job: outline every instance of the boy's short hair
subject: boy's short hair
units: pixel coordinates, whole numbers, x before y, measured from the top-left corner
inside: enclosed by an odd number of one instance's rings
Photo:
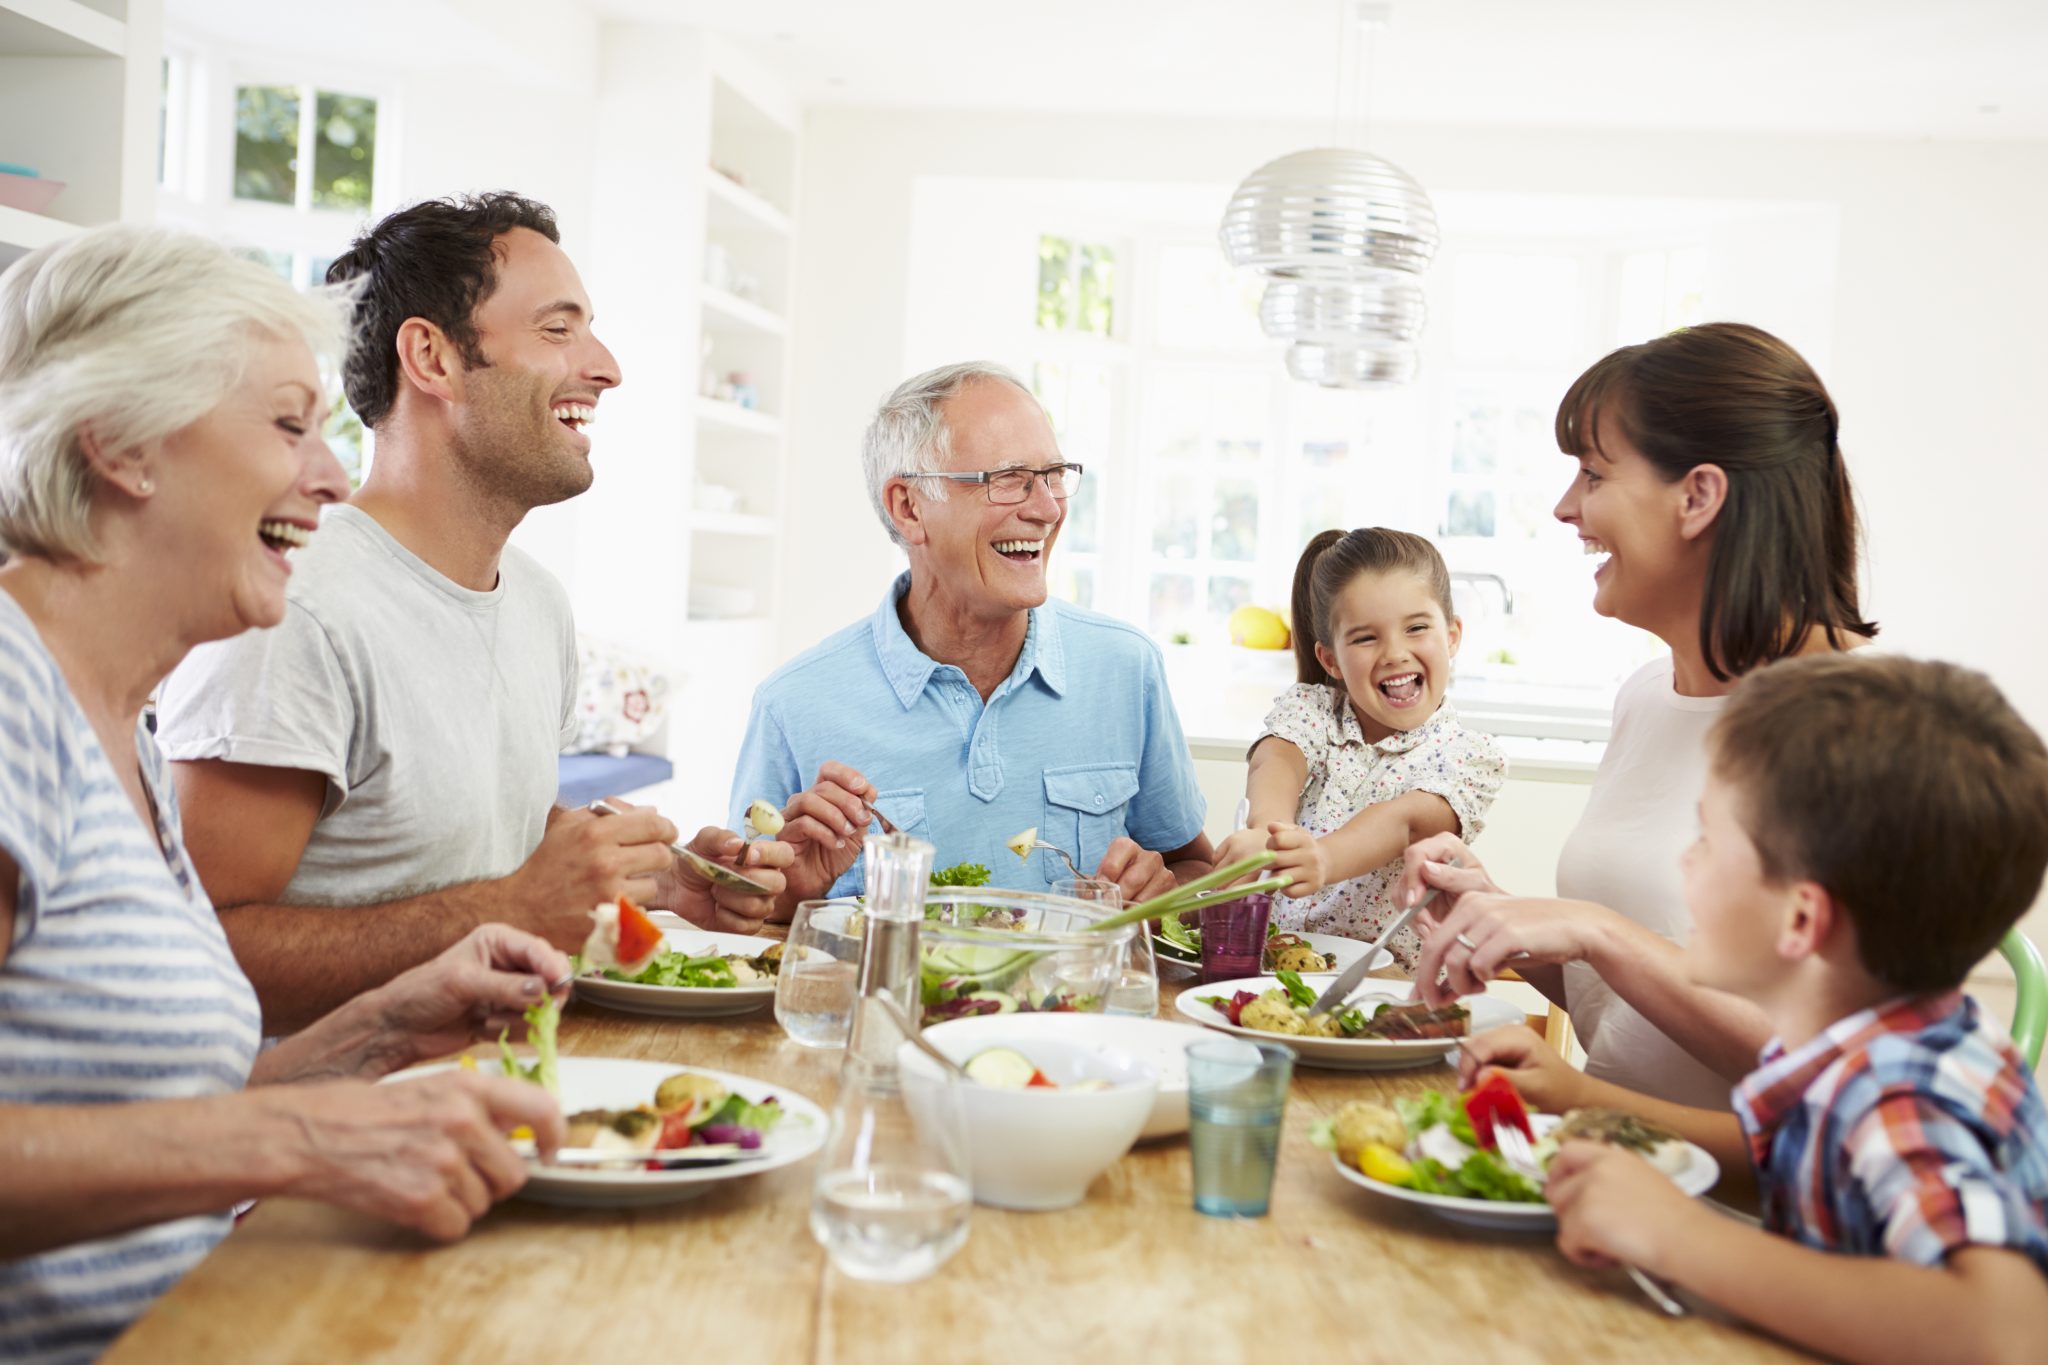
[[[1862,965],[1875,979],[1902,992],[1925,993],[1957,987],[2031,905],[2048,869],[2048,748],[1985,675],[1955,665],[1886,655],[1842,653],[1780,661],[1755,671],[1737,687],[1709,740],[1713,771],[1738,789],[1740,816],[1770,878],[1812,881],[1826,889],[1854,926]]]

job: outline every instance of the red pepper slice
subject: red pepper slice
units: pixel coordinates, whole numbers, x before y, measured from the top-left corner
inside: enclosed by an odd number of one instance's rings
[[[1223,1008],[1229,1023],[1235,1026],[1240,1025],[1242,1012],[1246,1006],[1259,998],[1256,993],[1239,990]]]
[[[697,1103],[695,1098],[688,1099],[678,1108],[664,1115],[662,1128],[656,1144],[657,1150],[669,1150],[689,1146],[692,1134],[690,1119]]]
[[[1533,1140],[1533,1132],[1526,1108],[1509,1076],[1498,1068],[1483,1068],[1474,1086],[1462,1098],[1463,1107],[1473,1127],[1475,1138],[1481,1148],[1492,1151],[1497,1145],[1494,1133],[1496,1125],[1505,1123],[1518,1129]]]
[[[1056,1084],[1049,1079],[1042,1071],[1035,1069],[1025,1088],[1057,1088]]]
[[[622,894],[618,899],[618,939],[614,954],[622,968],[630,971],[643,967],[663,947],[663,935],[645,911]]]

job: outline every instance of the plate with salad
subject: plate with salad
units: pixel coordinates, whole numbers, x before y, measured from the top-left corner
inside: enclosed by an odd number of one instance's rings
[[[1311,1127],[1310,1140],[1330,1153],[1334,1168],[1346,1179],[1381,1196],[1420,1205],[1446,1220],[1487,1228],[1536,1231],[1555,1229],[1556,1220],[1537,1180],[1501,1159],[1492,1137],[1492,1125],[1512,1122],[1532,1136],[1538,1163],[1545,1166],[1565,1140],[1600,1141],[1636,1152],[1666,1174],[1688,1195],[1701,1196],[1719,1181],[1719,1165],[1709,1152],[1646,1120],[1610,1109],[1577,1109],[1564,1115],[1528,1114],[1508,1077],[1489,1069],[1473,1089],[1461,1095],[1437,1090],[1395,1099],[1391,1105],[1356,1100]]]
[[[664,928],[661,949],[631,972],[618,966],[598,968],[585,961],[574,985],[580,1000],[625,1012],[662,1016],[713,1017],[746,1013],[772,1004],[783,944],[774,939],[685,928]]]
[[[1348,1070],[1390,1070],[1433,1064],[1457,1047],[1457,1038],[1524,1020],[1523,1011],[1513,1002],[1488,995],[1466,996],[1441,1009],[1366,998],[1345,1010],[1311,1018],[1307,1011],[1330,979],[1282,972],[1273,975],[1224,981],[1186,989],[1176,998],[1176,1009],[1185,1016],[1213,1028],[1253,1038],[1279,1036],[1296,1051],[1301,1064]],[[1389,988],[1402,989],[1406,983],[1388,982]]]
[[[1304,974],[1344,971],[1364,953],[1369,944],[1353,939],[1319,933],[1291,932],[1270,927],[1261,965],[1266,972],[1289,970]],[[1164,915],[1152,937],[1156,954],[1161,958],[1191,966],[1200,964],[1201,931],[1197,912]],[[1392,953],[1382,948],[1376,955],[1372,970],[1392,964]]]

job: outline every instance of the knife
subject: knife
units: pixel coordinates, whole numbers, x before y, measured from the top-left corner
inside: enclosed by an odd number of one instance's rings
[[[1360,958],[1342,972],[1308,1009],[1308,1017],[1324,1014],[1339,1008],[1365,977],[1382,946],[1405,927],[1436,897],[1438,888],[1430,887],[1371,944]],[[1446,866],[1459,866],[1458,860],[1452,859]]]

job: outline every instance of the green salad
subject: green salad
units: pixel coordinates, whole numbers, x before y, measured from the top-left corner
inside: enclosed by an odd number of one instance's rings
[[[772,982],[779,970],[782,951],[781,945],[773,945],[757,955],[733,954],[715,954],[693,955],[672,949],[661,952],[638,973],[628,974],[617,969],[607,969],[601,974],[608,980],[651,986],[697,988],[728,988]]]

